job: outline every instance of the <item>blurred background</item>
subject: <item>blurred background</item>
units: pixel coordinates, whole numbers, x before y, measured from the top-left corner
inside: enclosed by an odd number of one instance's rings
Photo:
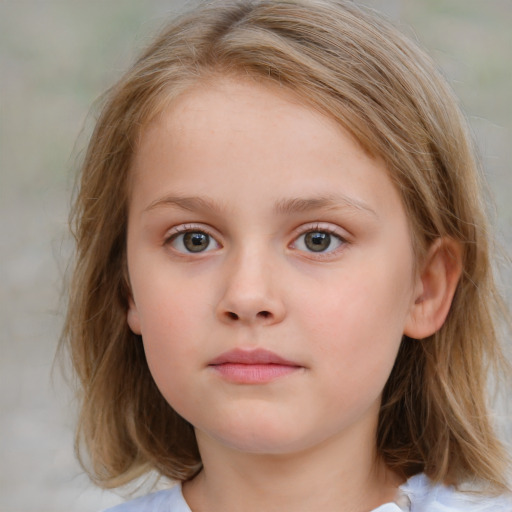
[[[172,0],[0,0],[0,512],[75,512],[96,511],[122,501],[115,493],[98,491],[83,474],[73,456],[74,411],[69,392],[57,369],[52,379],[52,365],[63,317],[62,280],[72,245],[67,230],[67,218],[76,163],[85,146],[93,117],[88,114],[92,102],[125,70],[137,52],[168,17],[182,10],[188,2]],[[370,0],[362,1],[386,13],[401,28],[425,45],[449,78],[471,120],[491,187],[496,197],[495,224],[500,242],[510,251],[512,247],[512,0]],[[509,269],[500,281],[511,302],[511,273]],[[498,411],[504,426],[506,406],[503,402]]]

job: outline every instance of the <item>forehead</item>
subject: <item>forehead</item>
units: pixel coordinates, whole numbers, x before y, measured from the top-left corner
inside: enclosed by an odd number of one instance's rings
[[[378,159],[370,157],[350,134],[335,120],[316,111],[287,89],[248,79],[221,78],[195,85],[175,99],[143,132],[134,158],[133,173],[135,196],[156,194],[156,191],[194,195],[222,196],[227,186],[240,197],[252,197],[257,187],[259,192],[279,201],[285,193],[289,197],[332,195],[334,185],[340,194],[351,194],[356,200],[359,195],[373,195],[375,200],[387,199],[397,200],[396,194],[387,195],[382,192],[391,186],[384,163]]]
[[[304,143],[311,149],[322,137],[326,145],[340,135],[349,140],[357,152],[362,149],[355,138],[339,122],[316,109],[314,104],[288,88],[267,80],[250,77],[216,75],[189,85],[173,97],[161,102],[162,108],[140,132],[134,158],[134,169],[138,169],[141,158],[154,151],[163,138],[177,150],[183,149],[186,144],[193,143],[205,151],[209,148],[202,143],[213,139],[232,148],[234,143],[233,134],[236,134],[240,149],[245,148],[259,149],[262,154],[279,153],[282,148],[280,144],[285,138],[294,139],[299,147]],[[273,143],[269,144],[269,130],[275,138]]]
[[[253,130],[259,126],[264,127],[265,131],[270,127],[277,127],[292,118],[297,129],[293,130],[293,136],[299,136],[304,125],[297,125],[296,120],[303,119],[327,126],[332,130],[345,132],[341,125],[333,119],[317,111],[313,103],[307,100],[287,87],[281,86],[272,81],[249,77],[215,75],[199,81],[182,90],[172,99],[164,103],[160,112],[142,132],[141,142],[150,138],[152,133],[166,130],[173,133],[173,137],[176,141],[182,136],[201,136],[205,122],[209,116],[216,118],[215,126],[210,126],[209,134],[218,136],[231,130],[236,130],[240,133],[253,129],[252,141],[257,141],[262,134]]]

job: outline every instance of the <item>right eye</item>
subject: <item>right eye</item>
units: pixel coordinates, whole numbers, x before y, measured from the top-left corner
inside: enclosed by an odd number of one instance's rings
[[[220,246],[216,240],[206,232],[199,230],[188,230],[186,231],[180,232],[173,235],[169,238],[167,244],[177,251],[185,254],[205,252],[219,248]]]

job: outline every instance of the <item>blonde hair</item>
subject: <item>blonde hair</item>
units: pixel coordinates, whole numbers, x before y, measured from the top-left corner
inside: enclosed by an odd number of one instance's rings
[[[129,330],[126,319],[129,294],[126,273],[126,231],[131,161],[142,129],[177,95],[191,85],[214,74],[248,75],[286,88],[348,129],[368,152],[383,159],[406,207],[418,261],[437,237],[450,237],[463,247],[463,273],[446,322],[436,334],[424,340],[403,339],[395,366],[384,390],[377,439],[377,451],[391,469],[406,477],[424,471],[432,480],[458,484],[469,481],[487,482],[494,490],[505,489],[506,456],[490,424],[486,395],[488,371],[504,362],[496,332],[499,302],[489,258],[490,246],[477,163],[466,123],[447,84],[428,57],[387,22],[349,2],[330,0],[294,0],[222,1],[202,6],[172,22],[107,94],[81,170],[80,185],[72,216],[77,251],[62,345],[68,347],[79,382],[81,406],[76,443],[83,460],[83,446],[89,456],[90,475],[100,486],[120,486],[152,469],[172,479],[188,480],[202,468],[193,429],[163,398],[150,375],[140,339]]]

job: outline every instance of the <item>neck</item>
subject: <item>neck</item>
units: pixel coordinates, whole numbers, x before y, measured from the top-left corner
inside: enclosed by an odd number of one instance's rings
[[[294,512],[310,512],[314,510],[335,510],[341,512],[368,512],[387,502],[393,501],[401,481],[398,476],[389,470],[382,461],[377,459],[374,448],[367,448],[365,453],[361,453],[361,445],[351,438],[349,443],[344,443],[340,440],[326,442],[298,453],[273,455],[250,454],[227,448],[212,441],[205,442],[199,432],[198,440],[205,468],[194,480],[183,485],[184,495],[193,512],[239,512],[241,502],[245,512],[265,511]]]

